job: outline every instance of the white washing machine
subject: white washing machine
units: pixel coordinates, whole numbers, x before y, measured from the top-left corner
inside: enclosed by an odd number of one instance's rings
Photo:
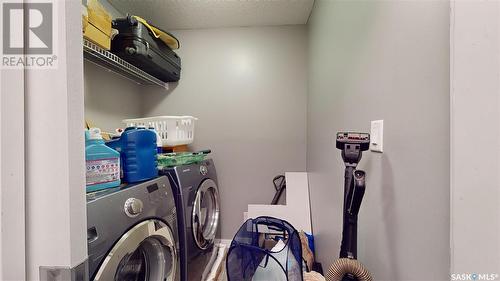
[[[168,179],[164,176],[146,182],[89,194],[87,196],[87,225],[90,280],[103,281],[174,281],[180,280],[180,255],[177,218],[174,196]]]

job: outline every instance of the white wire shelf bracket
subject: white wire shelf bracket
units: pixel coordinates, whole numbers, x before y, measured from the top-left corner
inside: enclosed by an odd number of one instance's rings
[[[83,41],[83,45],[84,59],[85,59],[118,74],[139,84],[144,85],[156,85],[166,89],[168,89],[168,84],[162,81],[131,64],[112,53],[104,49],[84,38]]]

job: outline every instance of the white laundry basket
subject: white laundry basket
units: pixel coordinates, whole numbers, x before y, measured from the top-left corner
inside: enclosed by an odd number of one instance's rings
[[[196,118],[191,116],[156,116],[158,117],[153,117],[133,119],[127,119],[123,120],[127,127],[145,127],[149,128],[151,127],[155,129],[159,135],[162,141],[161,146],[174,146],[190,144],[194,141],[194,131]]]

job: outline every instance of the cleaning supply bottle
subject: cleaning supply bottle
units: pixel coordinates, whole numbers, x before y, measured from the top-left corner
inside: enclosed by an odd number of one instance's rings
[[[155,132],[156,136],[157,153],[160,154],[163,152],[162,141],[162,140],[159,134],[155,128],[153,127],[149,127],[149,129]]]
[[[85,131],[85,142],[86,146],[85,150],[86,166],[86,191],[89,192],[115,187],[120,185],[120,153],[113,149],[105,145],[99,128],[91,128]]]
[[[141,127],[129,127],[124,130],[119,138],[106,142],[106,145],[120,152],[121,156],[124,182],[131,183],[144,181],[158,176],[157,161],[157,135],[155,131]]]

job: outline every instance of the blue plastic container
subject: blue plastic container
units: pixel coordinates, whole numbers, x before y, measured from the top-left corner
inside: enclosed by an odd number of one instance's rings
[[[123,178],[125,182],[132,183],[144,181],[158,176],[157,163],[157,145],[156,143],[157,137],[156,133],[152,130],[144,128],[130,127],[124,130],[119,139],[112,140],[106,143],[106,145],[120,152],[123,174]]]
[[[104,144],[99,128],[92,128],[85,131],[85,142],[86,146],[85,150],[86,166],[86,192],[92,192],[108,188],[112,188],[120,185],[120,153]]]

